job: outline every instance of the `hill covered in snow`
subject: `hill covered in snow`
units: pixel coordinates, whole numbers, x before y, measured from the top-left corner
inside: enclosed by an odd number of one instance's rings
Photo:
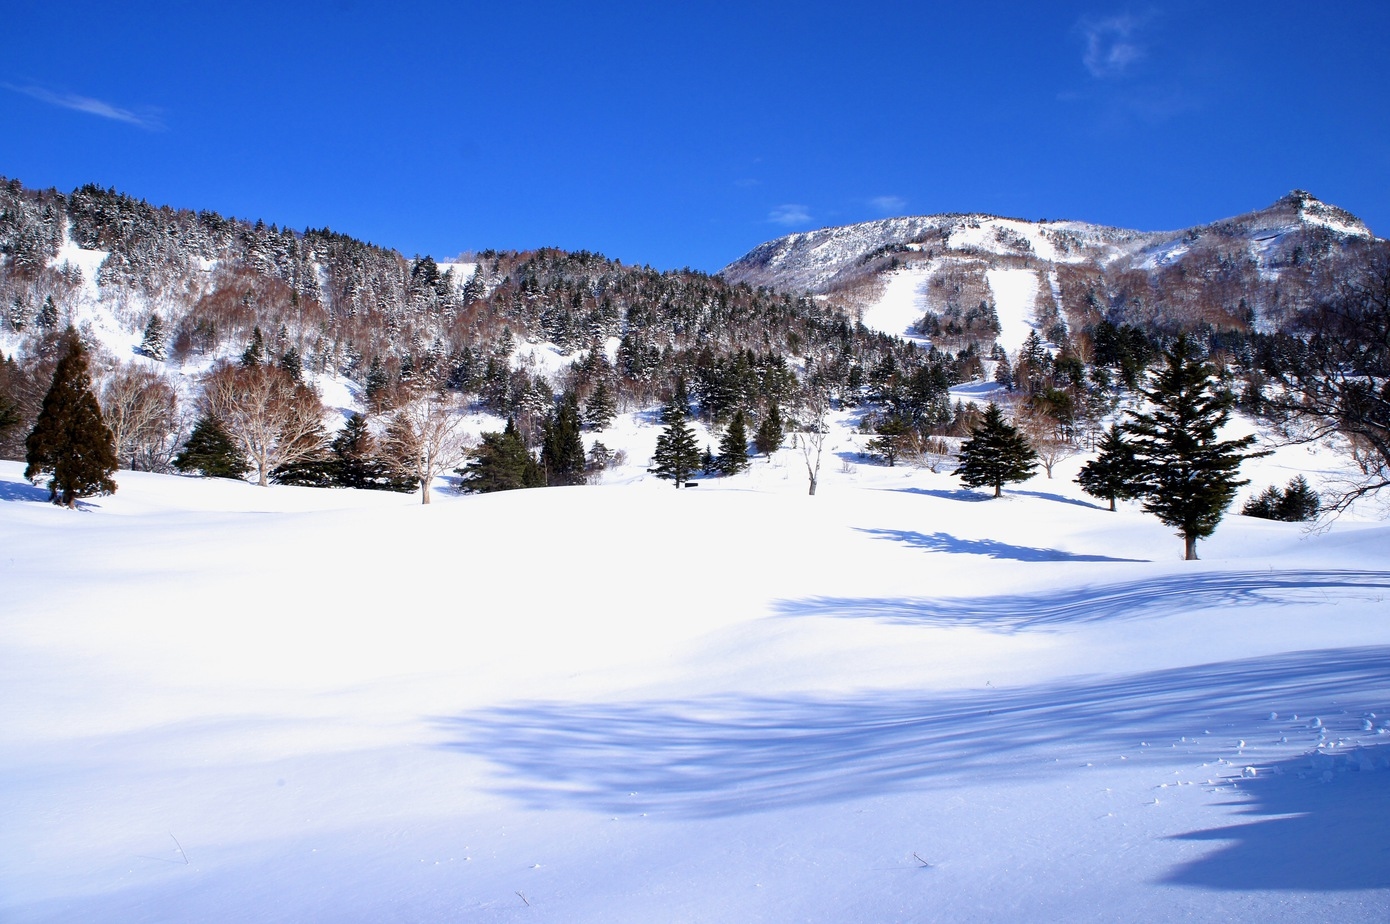
[[[790,446],[742,474],[678,491],[631,466],[597,486],[459,496],[442,484],[432,507],[390,493],[300,488],[120,471],[118,493],[63,511],[21,478],[19,463],[0,462],[0,647],[1,919],[18,922],[487,920],[636,921],[1376,920],[1390,908],[1390,871],[1381,845],[1390,797],[1389,529],[1347,517],[1323,530],[1229,515],[1194,563],[1181,561],[1181,542],[1132,504],[1110,514],[1071,484],[1080,457],[990,500],[925,467],[874,465],[859,454],[861,437],[837,417],[820,491],[808,497],[801,456]],[[1324,452],[1292,447],[1246,465],[1254,488],[1343,464]],[[642,456],[659,425],[639,414],[615,423],[613,445]]]

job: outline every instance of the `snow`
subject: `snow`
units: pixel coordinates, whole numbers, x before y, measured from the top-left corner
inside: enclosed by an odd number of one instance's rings
[[[926,289],[931,275],[931,265],[916,264],[907,268],[896,271],[889,275],[883,292],[878,301],[864,309],[861,320],[868,328],[890,334],[912,342],[927,344],[929,340],[910,334],[910,328],[918,322],[927,311]]]
[[[814,498],[799,453],[789,447],[738,476],[679,491],[642,473],[658,429],[650,414],[624,415],[599,437],[631,458],[600,485],[463,497],[442,488],[426,508],[413,495],[295,488],[120,471],[118,493],[63,511],[22,479],[20,463],[0,462],[0,873],[0,919],[8,921],[652,921],[1381,920],[1390,908],[1390,872],[1382,849],[1390,792],[1389,525],[1350,518],[1317,529],[1228,515],[1195,563],[1181,561],[1181,541],[1131,503],[1110,514],[1076,489],[1077,457],[991,501],[948,475],[861,459],[849,417],[837,417]],[[1342,463],[1326,451],[1290,448],[1249,464],[1250,494],[1302,470],[1316,483]]]
[[[1012,356],[1016,356],[1026,339],[1029,332],[1035,329],[1035,308],[1039,285],[1037,271],[1029,269],[991,269],[986,272],[986,279],[991,291],[1002,331],[996,341]]]

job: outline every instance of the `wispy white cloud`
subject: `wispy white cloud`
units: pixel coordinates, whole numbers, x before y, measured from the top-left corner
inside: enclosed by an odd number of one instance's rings
[[[885,215],[894,215],[902,213],[906,209],[907,200],[899,196],[891,195],[885,195],[869,199],[869,205],[878,212]]]
[[[1144,19],[1128,14],[1099,19],[1085,18],[1078,23],[1077,28],[1084,41],[1083,63],[1092,76],[1099,79],[1123,77],[1133,65],[1145,57],[1145,49],[1138,39],[1138,34],[1144,23]]]
[[[783,204],[772,209],[767,220],[772,223],[787,226],[803,225],[811,222],[811,215],[806,205],[796,204]]]
[[[139,111],[122,108],[98,99],[71,93],[54,91],[44,87],[33,85],[19,86],[3,82],[4,89],[24,95],[47,104],[133,125],[146,130],[159,131],[165,128],[157,109],[145,108]]]

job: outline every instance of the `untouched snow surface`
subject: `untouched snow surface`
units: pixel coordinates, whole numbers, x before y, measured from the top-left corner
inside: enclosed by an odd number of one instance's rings
[[[291,488],[119,472],[119,492],[66,512],[22,479],[19,463],[0,463],[0,919],[7,922],[516,921],[1364,921],[1390,918],[1390,605],[1390,526],[1344,520],[1321,532],[1229,515],[1196,562],[1181,562],[1181,541],[1131,504],[1110,514],[1071,484],[1079,458],[989,501],[946,474],[865,463],[841,433],[813,498],[792,449],[739,476],[680,491],[639,473],[644,457],[607,485],[463,497],[441,490],[428,508],[409,495]],[[1322,460],[1285,455],[1258,461],[1251,492]],[[656,427],[627,417],[609,445],[649,446]]]

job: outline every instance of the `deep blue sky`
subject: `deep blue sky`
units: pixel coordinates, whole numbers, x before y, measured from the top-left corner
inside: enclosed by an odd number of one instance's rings
[[[548,245],[599,251],[627,262],[714,271],[764,240],[794,231],[900,214],[981,211],[1027,218],[1074,218],[1148,230],[1186,227],[1265,206],[1297,186],[1359,215],[1379,236],[1390,236],[1390,2],[925,3],[872,5],[817,2],[376,3],[363,0],[284,0],[278,3],[75,3],[52,0],[9,0],[0,55],[0,175],[66,191],[91,181],[147,200],[302,228],[325,226],[414,255]]]

